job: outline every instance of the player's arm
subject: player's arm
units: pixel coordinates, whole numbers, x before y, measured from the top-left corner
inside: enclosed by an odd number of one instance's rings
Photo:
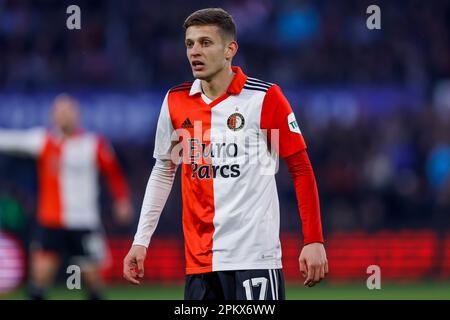
[[[149,244],[152,236],[157,226],[161,214],[171,190],[176,172],[176,165],[170,160],[161,160],[157,159],[149,178],[146,189],[140,215],[137,231],[135,235],[132,247],[129,252],[124,261],[124,277],[130,282],[134,284],[140,284],[137,278],[142,278],[144,275],[144,262]]]
[[[41,151],[44,145],[45,139],[45,129],[41,128],[37,128],[24,130],[8,129],[0,129],[0,152],[4,152],[14,154],[24,154],[33,156],[37,156]]]
[[[304,239],[304,245],[299,258],[300,271],[305,278],[305,286],[312,286],[322,280],[328,271],[328,264],[324,247],[320,211],[319,200],[315,178],[307,153],[306,144],[289,102],[277,85],[273,85],[267,92],[264,100],[261,118],[261,127],[267,130],[268,143],[286,162],[294,182],[300,216],[302,221],[302,228]]]
[[[157,226],[159,219],[168,197],[172,188],[177,166],[171,159],[172,150],[175,144],[172,140],[174,132],[169,113],[167,100],[168,96],[166,94],[161,110],[158,121],[155,142],[154,157],[156,161],[149,178],[146,189],[143,201],[138,225],[132,246],[124,260],[123,270],[124,278],[133,284],[140,284],[139,278],[144,277],[144,262],[151,238]]]
[[[323,244],[324,243],[320,213],[320,207],[317,186],[313,171],[306,149],[304,149],[285,158],[289,171],[292,176],[302,223],[304,239],[304,246],[299,258],[300,271],[306,279],[304,285],[310,287],[321,281],[328,272],[328,263],[325,250]]]
[[[130,194],[128,185],[122,170],[111,146],[102,136],[97,145],[97,162],[101,172],[106,178],[108,186],[114,200],[114,214],[119,223],[125,224],[131,222],[132,216],[132,208],[130,200]]]

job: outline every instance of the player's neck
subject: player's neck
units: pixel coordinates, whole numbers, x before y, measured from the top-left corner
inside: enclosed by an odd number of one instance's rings
[[[201,80],[201,84],[203,92],[209,99],[214,100],[219,97],[226,93],[227,90],[234,77],[233,72],[231,68],[225,68],[215,75],[209,80]]]
[[[80,132],[81,128],[80,130],[78,127],[71,128],[67,128],[55,127],[54,130],[55,130],[54,133],[58,136],[63,139],[67,139],[70,138]]]

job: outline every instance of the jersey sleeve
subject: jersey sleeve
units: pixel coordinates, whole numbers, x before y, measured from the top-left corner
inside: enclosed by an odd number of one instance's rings
[[[313,170],[306,150],[302,150],[286,158],[286,162],[293,181],[298,204],[299,211],[302,223],[302,228],[304,239],[304,245],[316,242],[324,243],[322,228],[320,209],[320,204],[318,190]]]
[[[306,144],[303,137],[293,111],[287,99],[282,92],[280,87],[277,85],[272,85],[266,93],[263,103],[261,114],[261,129],[265,130],[267,133],[268,144],[279,154],[281,158],[285,158],[306,148]]]
[[[101,171],[107,179],[110,191],[116,201],[125,200],[129,200],[129,188],[125,178],[125,176],[120,166],[114,151],[112,147],[108,141],[104,137],[99,137],[97,147],[97,162],[99,167]]]
[[[33,156],[37,156],[41,153],[45,143],[47,134],[45,128],[32,128],[34,129],[20,130],[0,129],[0,152],[18,153],[22,153]]]
[[[153,155],[155,159],[166,160],[171,160],[171,152],[174,144],[172,141],[175,133],[169,111],[168,100],[168,93],[167,93],[162,104],[160,113],[157,124],[154,152]]]
[[[166,203],[172,187],[177,167],[170,161],[163,161],[157,159],[154,166],[148,181],[143,201],[137,230],[134,239],[133,245],[141,245],[148,247],[152,236],[157,226],[161,214]]]

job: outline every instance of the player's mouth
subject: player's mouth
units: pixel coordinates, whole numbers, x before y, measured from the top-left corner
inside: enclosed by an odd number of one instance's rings
[[[195,60],[191,62],[192,69],[195,71],[200,71],[204,68],[205,64],[202,62],[198,60]]]

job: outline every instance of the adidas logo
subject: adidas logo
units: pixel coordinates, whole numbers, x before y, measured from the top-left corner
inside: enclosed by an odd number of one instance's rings
[[[184,128],[193,128],[193,126],[189,118],[186,118],[184,122],[182,123],[181,127]]]

